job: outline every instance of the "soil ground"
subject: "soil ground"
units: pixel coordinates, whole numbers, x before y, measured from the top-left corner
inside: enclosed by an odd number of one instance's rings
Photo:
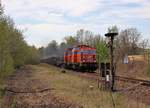
[[[120,93],[116,93],[112,94],[111,92],[107,91],[104,90],[97,87],[97,82],[92,80],[90,79],[92,78],[85,78],[76,74],[73,72],[66,70],[65,74],[61,69],[49,65],[43,64],[39,64],[41,65],[31,65],[25,66],[20,69],[13,75],[7,78],[5,85],[6,91],[3,100],[2,104],[2,108],[114,108],[112,107],[119,108],[149,108],[150,106],[147,105],[142,103],[141,99],[136,101],[125,96]]]
[[[66,107],[73,108],[79,108],[80,106],[63,99],[57,96],[57,97],[50,91],[54,90],[51,86],[51,84],[39,78],[35,77],[36,74],[40,74],[35,70],[34,66],[29,65],[24,67],[23,67],[15,73],[15,74],[8,77],[5,85],[6,91],[3,101],[2,106],[2,108],[68,108]]]

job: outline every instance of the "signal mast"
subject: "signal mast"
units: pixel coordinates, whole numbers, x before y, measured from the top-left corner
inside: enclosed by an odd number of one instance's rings
[[[110,43],[109,41],[110,45],[109,43],[110,53],[110,60],[111,58],[110,63],[111,75],[112,79],[111,77],[112,80],[111,85],[111,90],[114,91],[115,91],[115,86],[114,88],[115,84],[115,76],[114,63],[114,56],[113,52],[114,48],[113,50],[113,42],[114,44],[113,40],[114,42],[114,37],[118,35],[118,33],[107,33],[104,35],[108,38],[109,38]]]

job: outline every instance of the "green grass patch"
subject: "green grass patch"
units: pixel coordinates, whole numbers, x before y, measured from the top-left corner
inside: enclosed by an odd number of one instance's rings
[[[0,78],[0,106],[1,106],[3,95],[4,97],[5,91],[3,89],[3,80],[4,79]]]
[[[150,65],[146,65],[144,71],[144,73],[145,75],[150,77]]]
[[[137,107],[137,102],[134,101],[121,94],[117,93],[115,93],[111,94],[111,92],[102,90],[101,89],[97,87],[97,82],[89,79],[84,78],[67,70],[65,74],[61,72],[62,70],[58,68],[51,66],[41,64],[43,65],[38,65],[38,67],[39,68],[35,67],[38,72],[40,72],[41,73],[36,76],[39,78],[45,80],[48,82],[49,82],[50,86],[56,90],[52,91],[56,96],[64,97],[64,99],[69,100],[83,106],[85,108],[113,108],[113,104],[112,97],[111,97],[112,95],[115,103],[115,108],[138,108],[136,107],[143,108],[150,108],[147,106],[142,105],[144,104],[138,104],[138,106]]]

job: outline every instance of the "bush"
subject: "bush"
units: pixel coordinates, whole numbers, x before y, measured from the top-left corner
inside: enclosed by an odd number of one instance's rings
[[[108,61],[109,58],[109,49],[108,49],[105,41],[101,41],[97,43],[96,48],[97,49],[97,60],[100,60],[100,62],[105,62]],[[98,62],[99,62],[99,61]]]
[[[9,75],[13,72],[15,68],[17,68],[26,64],[33,64],[38,63],[39,59],[39,54],[38,50],[34,47],[29,46],[24,39],[22,31],[18,30],[15,26],[14,22],[13,21],[10,17],[7,16],[2,13],[0,13],[0,47],[0,79],[5,77],[5,76]],[[1,7],[0,10],[2,10]]]

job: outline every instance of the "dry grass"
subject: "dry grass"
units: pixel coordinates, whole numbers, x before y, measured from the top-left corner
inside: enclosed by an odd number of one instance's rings
[[[128,60],[133,61],[144,61],[144,56],[142,55],[132,55],[127,57],[130,59]]]
[[[62,70],[55,67],[43,64],[41,65],[32,67],[38,72],[35,75],[36,78],[46,81],[51,87],[55,89],[56,90],[52,91],[55,95],[59,97],[63,97],[64,99],[74,103],[74,102],[80,105],[84,106],[84,108],[113,108],[113,105],[111,97],[110,92],[101,90],[97,87],[97,82],[93,81],[80,77],[78,75],[71,73],[73,72],[67,71],[66,73],[62,73],[61,71]],[[148,108],[150,107],[143,104],[136,101],[134,101],[128,98],[125,98],[127,97],[120,94],[116,93],[114,94],[113,95],[115,101],[116,107],[117,108]]]
[[[129,62],[128,64],[124,64],[123,60],[121,59],[117,61],[116,70],[117,75],[119,75],[129,77],[143,79],[145,79],[149,80],[150,79],[149,75],[150,71],[149,73],[148,59],[148,55],[131,55],[129,56],[128,57]]]
[[[150,77],[150,65],[148,64],[147,64],[144,69],[144,75],[147,75],[145,76]]]
[[[0,106],[1,106],[3,95],[4,97],[5,91],[1,89],[5,88],[4,87],[4,79],[0,78]]]
[[[129,61],[136,61],[147,62],[148,60],[148,55],[130,55],[129,57],[128,55]]]

